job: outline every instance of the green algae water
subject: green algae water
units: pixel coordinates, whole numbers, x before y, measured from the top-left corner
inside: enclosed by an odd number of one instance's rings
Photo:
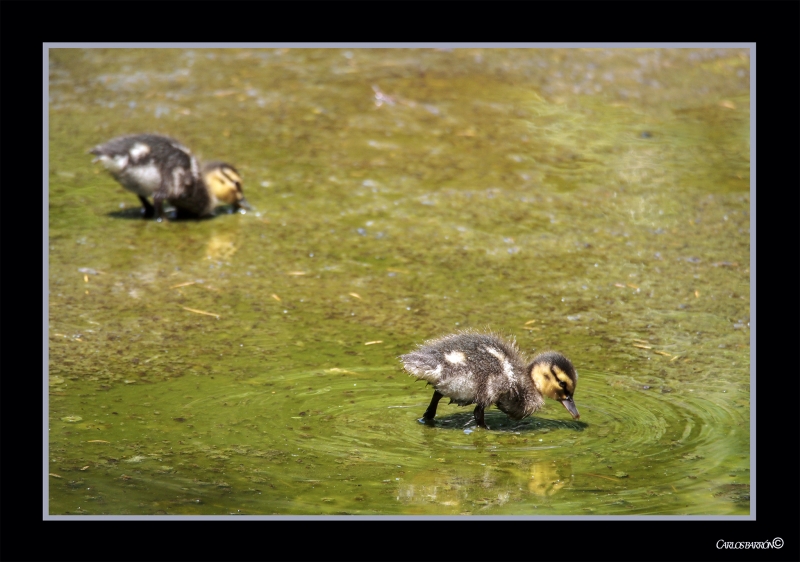
[[[48,296],[49,514],[62,515],[750,515],[750,174],[749,53],[742,49],[414,49],[52,49],[49,67],[49,279]],[[490,432],[475,427],[471,409],[441,403],[433,426],[418,423],[433,391],[402,371],[398,357],[422,341],[466,328],[490,329],[514,337],[526,355],[549,347],[567,354],[580,373],[575,398],[582,418],[575,420],[554,400],[530,418],[515,422],[493,407],[486,412]],[[88,149],[117,135],[147,132],[166,134],[182,141],[202,159],[230,161],[244,176],[244,193],[256,210],[204,220],[157,222],[140,218],[140,202],[91,160]]]

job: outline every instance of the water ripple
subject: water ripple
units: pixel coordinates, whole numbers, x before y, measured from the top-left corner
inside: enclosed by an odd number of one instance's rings
[[[273,442],[237,451],[270,461],[303,464],[308,472],[281,474],[281,481],[310,483],[355,477],[361,482],[387,483],[397,489],[391,504],[399,501],[405,508],[428,504],[444,490],[449,490],[452,510],[522,513],[545,506],[558,513],[701,513],[717,497],[728,509],[733,502],[749,504],[749,474],[746,467],[749,438],[749,411],[734,399],[733,394],[686,386],[646,385],[630,377],[583,370],[576,398],[582,419],[573,421],[558,403],[548,400],[545,409],[530,418],[515,422],[493,407],[486,412],[488,431],[475,427],[471,409],[441,403],[434,424],[419,421],[433,391],[389,367],[301,370],[248,379],[244,393],[241,384],[186,406],[195,411],[215,408],[215,422],[228,411],[230,426],[256,431]],[[487,486],[498,491],[506,500],[485,499]],[[732,501],[732,485],[739,492]]]

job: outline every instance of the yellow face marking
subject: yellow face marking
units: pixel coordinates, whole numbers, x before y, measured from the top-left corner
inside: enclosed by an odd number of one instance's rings
[[[557,366],[544,363],[535,365],[531,374],[535,386],[543,395],[553,399],[561,401],[573,394],[575,386],[567,374]],[[560,383],[565,383],[563,388]]]
[[[232,183],[235,185],[238,191],[241,191],[242,178],[231,169],[226,168],[218,170],[224,176]]]
[[[228,168],[215,168],[206,174],[205,179],[210,190],[219,201],[230,204],[240,201],[243,197],[241,186],[241,177],[237,174]]]
[[[564,390],[567,394],[571,396],[574,391],[574,385],[572,381],[566,373],[557,366],[553,365],[551,372],[554,371],[556,375],[557,380],[555,381],[558,386]],[[563,381],[564,386],[560,385]]]

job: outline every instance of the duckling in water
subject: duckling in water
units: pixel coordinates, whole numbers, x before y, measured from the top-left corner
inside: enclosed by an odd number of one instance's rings
[[[209,162],[200,168],[196,159],[187,148],[171,138],[159,135],[143,134],[118,137],[95,147],[89,152],[97,157],[92,162],[100,161],[117,181],[125,188],[137,194],[143,206],[144,217],[156,216],[160,219],[164,217],[163,206],[164,200],[175,206],[179,217],[202,217],[211,215],[218,204],[231,204],[236,211],[239,207],[250,208],[243,195],[241,177],[233,166],[219,162]],[[146,199],[153,196],[153,205]]]
[[[580,417],[573,398],[577,380],[577,373],[570,360],[558,352],[550,351],[539,353],[529,363],[521,354],[514,340],[510,342],[490,333],[467,331],[424,342],[416,351],[400,356],[405,370],[412,375],[431,384],[435,390],[433,397],[423,416],[424,420],[434,420],[439,400],[445,396],[460,406],[475,404],[474,416],[478,426],[489,429],[484,420],[484,409],[494,404],[513,419],[520,420],[539,410],[544,404],[543,396],[560,401],[575,419]]]

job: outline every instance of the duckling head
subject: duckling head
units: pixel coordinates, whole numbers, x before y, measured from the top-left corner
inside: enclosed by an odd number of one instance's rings
[[[245,200],[242,189],[242,178],[236,169],[232,166],[228,164],[220,162],[208,162],[203,167],[203,178],[210,191],[219,202],[233,205],[233,209],[237,210],[241,207],[252,211],[250,204]]]
[[[528,368],[535,387],[542,395],[561,402],[574,419],[578,419],[580,415],[574,402],[573,397],[577,382],[577,372],[569,359],[557,352],[547,351],[536,356]]]

